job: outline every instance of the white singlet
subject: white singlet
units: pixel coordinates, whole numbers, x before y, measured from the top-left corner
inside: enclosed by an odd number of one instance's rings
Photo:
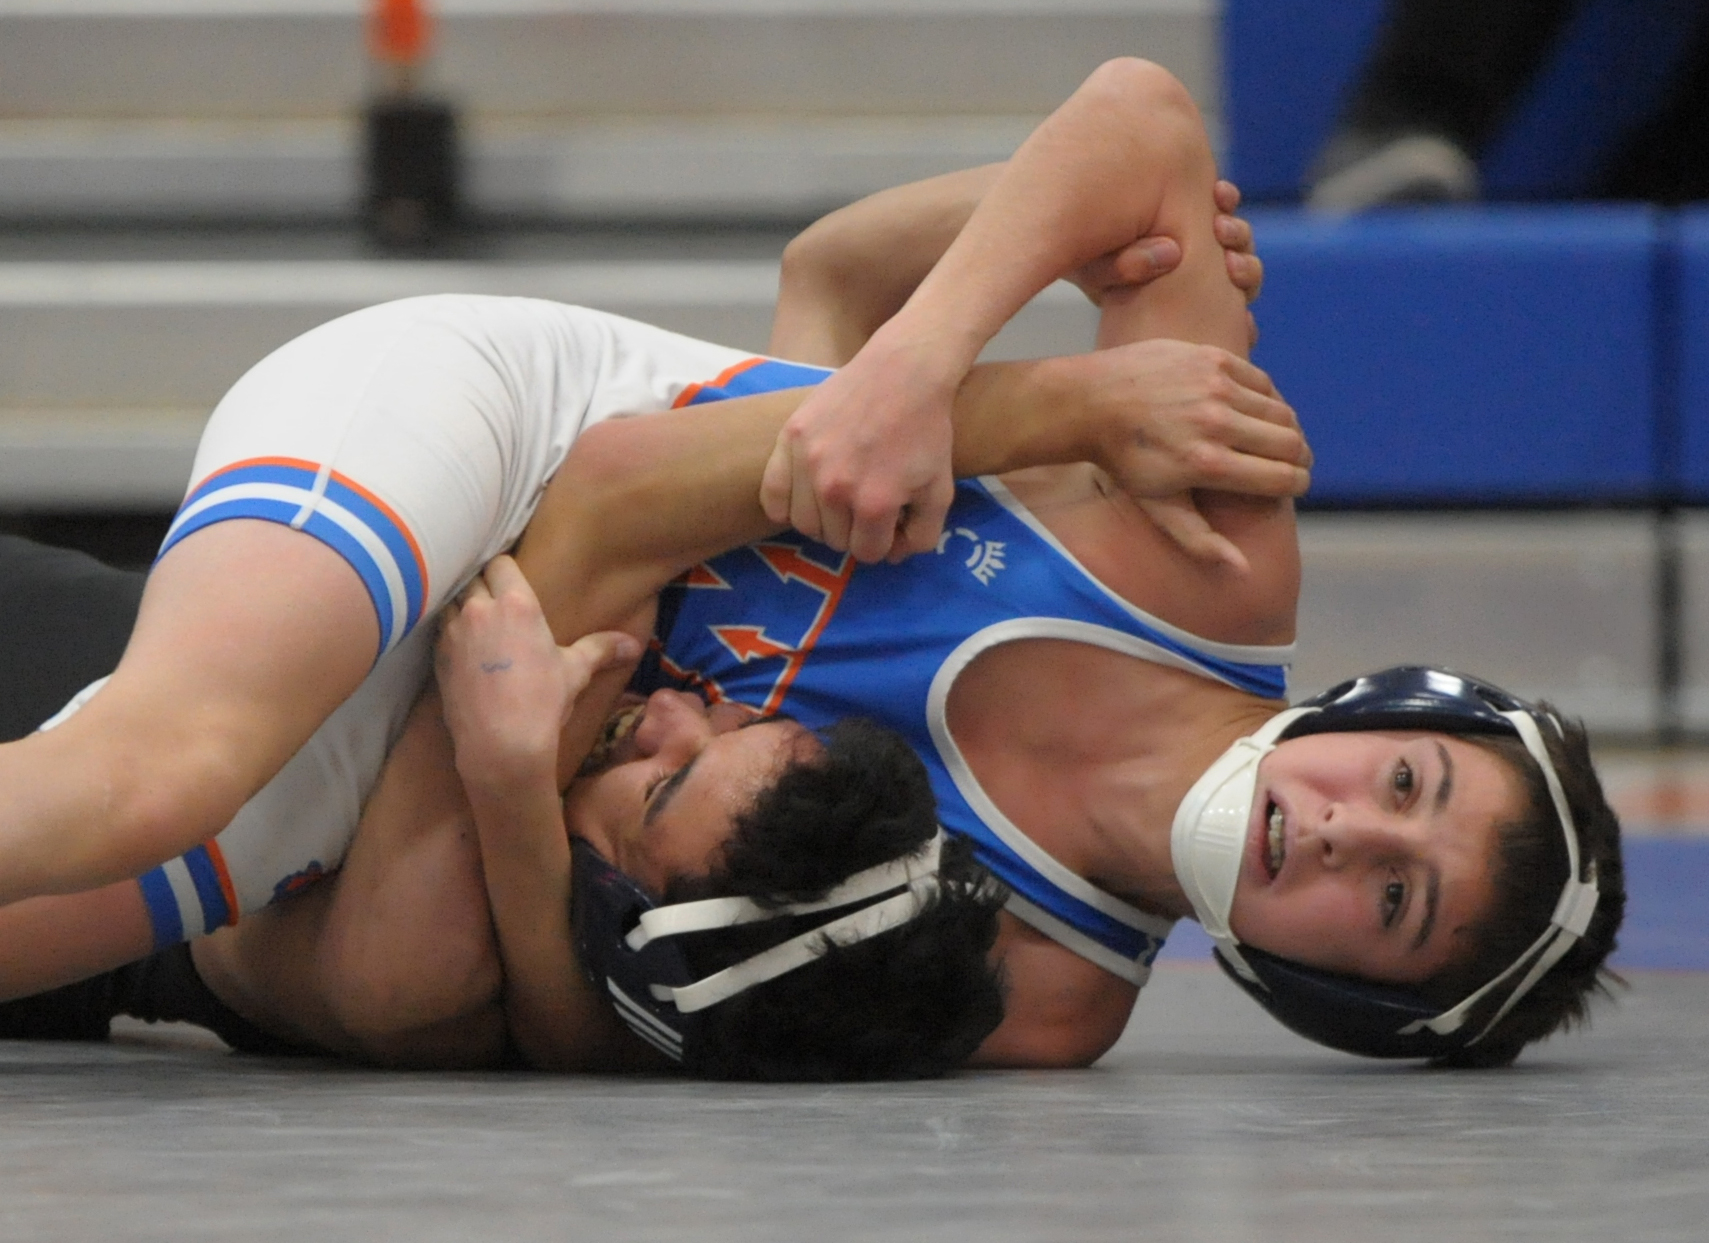
[[[379,620],[381,641],[375,670],[289,764],[216,838],[138,878],[160,947],[216,930],[338,867],[384,759],[428,673],[432,634],[416,628],[519,537],[552,475],[581,431],[616,414],[653,412],[686,403],[700,386],[754,365],[754,356],[600,312],[533,299],[444,294],[389,303],[343,316],[286,344],[245,373],[216,408],[199,445],[190,490],[161,551],[211,523],[244,517],[289,524],[339,551],[363,579]]]

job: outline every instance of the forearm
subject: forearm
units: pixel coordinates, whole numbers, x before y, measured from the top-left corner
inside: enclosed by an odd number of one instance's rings
[[[560,640],[618,624],[667,582],[703,559],[779,531],[758,504],[759,482],[778,431],[809,390],[791,390],[704,407],[606,423],[585,433],[556,475],[516,554]],[[1070,358],[980,365],[964,381],[954,402],[954,471],[963,477],[1084,459],[1088,455],[1090,415],[1075,378],[1081,361]]]
[[[594,989],[582,971],[570,920],[572,863],[555,785],[549,774],[542,780],[468,790],[482,856],[482,868],[503,970],[503,1012],[512,1044],[531,1068],[552,1071],[599,1071],[633,1069],[658,1064],[650,1051],[633,1038],[612,1013],[609,1000]]]
[[[109,971],[148,955],[155,948],[152,929],[139,887],[134,881],[125,881],[77,894],[39,896],[0,908],[0,1001],[33,995]]]
[[[1131,59],[1105,63],[1033,133],[1001,171],[945,255],[884,333],[917,349],[927,348],[943,362],[965,368],[1000,326],[1046,285],[1093,259],[1153,233],[1175,236],[1169,222],[1158,219],[1167,181],[1178,154],[1171,148],[1178,127],[1157,122],[1182,113],[1198,128],[1197,111],[1182,85],[1155,65]]]
[[[778,300],[768,352],[776,356],[832,367],[846,363],[882,324],[899,310],[955,240],[1003,168],[998,163],[945,175],[878,192],[822,218],[792,240],[784,250]]]
[[[468,789],[479,839],[486,889],[504,970],[504,1008],[512,1040],[529,1065],[542,1069],[577,1069],[585,1059],[585,1042],[577,1039],[587,1002],[567,919],[570,895],[570,856],[555,779],[547,772],[541,780],[516,785]]]
[[[554,642],[536,596],[515,561],[503,555],[490,562],[443,617],[436,657],[436,675],[459,774],[474,822],[484,888],[502,965],[504,1010],[513,1041],[531,1065],[544,1069],[588,1069],[611,1064],[627,1047],[606,1000],[580,972],[570,919],[571,857],[559,794],[560,732],[600,674],[628,675],[641,649],[632,637],[610,633],[584,635],[565,647]],[[586,757],[586,747],[568,758],[572,766]]]

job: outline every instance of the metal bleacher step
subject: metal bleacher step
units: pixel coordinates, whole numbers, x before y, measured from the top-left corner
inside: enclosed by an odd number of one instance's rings
[[[1545,698],[1587,723],[1598,742],[1651,737],[1664,718],[1659,678],[1661,630],[1657,601],[1665,538],[1654,513],[1588,510],[1545,512],[1306,513],[1300,523],[1304,572],[1299,617],[1299,651],[1291,682],[1295,695],[1311,694],[1355,674],[1399,663],[1435,663],[1484,676],[1531,698]],[[1686,510],[1677,516],[1678,578],[1681,595],[1678,724],[1696,738],[1709,732],[1709,514]]]
[[[1002,157],[1100,61],[1121,53],[1149,55],[1179,73],[1211,116],[1215,113],[1216,0],[443,0],[435,6],[440,33],[426,84],[464,109],[468,202],[480,212],[528,215],[801,215],[910,178]],[[363,0],[0,0],[0,216],[221,214],[266,217],[349,214],[357,198],[357,113],[369,84],[362,37]]]
[[[202,423],[225,389],[263,355],[308,328],[361,306],[424,293],[461,292],[533,296],[598,307],[699,337],[761,352],[767,340],[778,275],[776,259],[756,258],[463,262],[312,259],[250,260],[194,259],[0,263],[0,509],[172,508],[180,498]],[[1091,338],[1094,313],[1077,291],[1061,285],[1044,292],[992,345],[992,357],[1036,356],[1082,350]]]

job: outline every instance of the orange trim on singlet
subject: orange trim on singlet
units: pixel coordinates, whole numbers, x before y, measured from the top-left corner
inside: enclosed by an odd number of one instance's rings
[[[671,409],[685,408],[701,392],[708,388],[718,388],[725,385],[736,376],[766,361],[765,357],[757,356],[735,363],[710,381],[691,384],[685,388],[671,404]]]
[[[240,917],[238,900],[228,867],[216,839],[210,839],[205,845],[205,849],[216,876],[227,905],[228,915],[225,926],[235,925]]]
[[[407,543],[415,560],[421,578],[423,608],[431,594],[428,565],[412,531],[395,510],[370,490],[353,479],[335,470],[330,476],[366,499],[388,517]]]

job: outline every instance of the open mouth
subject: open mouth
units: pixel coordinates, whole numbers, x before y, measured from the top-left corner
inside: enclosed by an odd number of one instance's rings
[[[1286,857],[1285,817],[1283,809],[1273,800],[1266,800],[1266,848],[1264,854],[1264,861],[1267,873],[1272,881],[1278,876]]]
[[[617,709],[607,721],[598,739],[578,769],[577,777],[585,777],[593,775],[616,763],[623,745],[635,734],[645,716],[646,704],[642,701],[624,705]]]

